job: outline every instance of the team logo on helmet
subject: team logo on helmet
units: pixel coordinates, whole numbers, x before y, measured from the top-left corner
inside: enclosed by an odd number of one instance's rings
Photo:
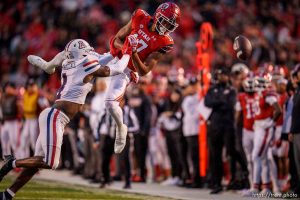
[[[82,41],[78,41],[79,46],[79,50],[80,49],[86,48],[86,46]]]
[[[160,9],[164,10],[168,8],[169,6],[169,4],[168,3],[164,3],[160,5]]]

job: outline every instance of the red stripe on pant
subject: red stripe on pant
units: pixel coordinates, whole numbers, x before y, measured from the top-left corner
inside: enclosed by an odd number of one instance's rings
[[[261,156],[266,145],[267,140],[269,133],[269,127],[266,131],[265,137],[264,137],[262,145],[259,152],[258,156]]]
[[[55,113],[54,117],[53,118],[53,129],[52,127],[53,133],[53,144],[52,149],[51,160],[50,165],[52,168],[55,159],[56,145],[57,140],[56,125],[57,117],[60,111],[58,109]]]

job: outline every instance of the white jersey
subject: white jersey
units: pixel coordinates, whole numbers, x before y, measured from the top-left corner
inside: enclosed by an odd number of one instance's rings
[[[78,60],[72,59],[68,59],[64,60],[62,64],[61,81],[61,86],[57,93],[57,101],[68,101],[73,102],[79,104],[84,104],[87,95],[91,90],[93,85],[91,82],[85,83],[83,81],[86,76],[98,70],[101,66],[99,63],[99,57],[96,55],[90,55]]]

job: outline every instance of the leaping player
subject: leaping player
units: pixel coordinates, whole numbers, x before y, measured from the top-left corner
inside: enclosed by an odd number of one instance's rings
[[[128,35],[134,35],[139,40],[139,45],[135,52],[134,51],[128,65],[123,74],[113,77],[111,81],[106,100],[106,106],[116,122],[119,131],[122,136],[122,142],[123,146],[119,146],[119,149],[114,148],[116,153],[122,151],[126,142],[127,128],[123,123],[123,115],[122,110],[119,105],[120,100],[124,94],[130,79],[130,77],[138,75],[143,76],[152,70],[162,56],[172,50],[174,42],[169,33],[173,32],[178,26],[180,15],[180,9],[175,3],[167,2],[160,5],[156,10],[152,18],[148,13],[141,9],[137,9],[133,14],[131,19],[128,24],[121,28],[114,38],[113,37],[110,43],[110,49],[113,55],[118,55],[123,46],[125,39]]]
[[[126,145],[127,127],[123,122],[123,112],[119,105],[119,101],[121,100],[130,81],[137,82],[138,80],[138,75],[143,76],[152,70],[162,56],[172,50],[174,42],[169,34],[175,30],[178,26],[180,15],[180,9],[175,3],[167,2],[160,5],[157,9],[153,17],[152,17],[145,11],[141,9],[137,9],[133,14],[130,21],[123,27],[119,31],[110,41],[110,52],[114,59],[106,65],[109,66],[117,63],[122,54],[121,49],[123,48],[125,40],[129,35],[138,39],[138,45],[136,49],[134,49],[130,60],[127,67],[122,74],[112,77],[109,88],[108,89],[106,101],[106,106],[117,124],[117,130],[114,151],[116,153],[120,153]],[[37,59],[42,60],[42,64],[47,71],[52,71],[59,63],[64,54],[60,53],[54,59],[49,62],[46,62],[38,57],[33,57],[32,63],[33,62],[37,63]]]
[[[115,65],[105,66],[112,58],[110,54],[106,55],[100,55],[94,52],[94,49],[85,41],[81,39],[73,40],[66,45],[64,54],[68,58],[63,60],[62,67],[61,80],[62,84],[57,93],[57,98],[53,106],[42,111],[39,117],[39,125],[40,133],[36,145],[34,157],[16,160],[13,156],[6,156],[6,160],[0,171],[0,181],[14,168],[25,168],[13,184],[5,191],[0,193],[0,200],[11,200],[19,190],[37,173],[40,168],[47,169],[56,169],[59,163],[64,129],[66,125],[75,115],[81,108],[85,101],[87,95],[92,88],[92,80],[96,77],[104,77],[116,75],[123,72],[129,61],[132,51],[137,45],[137,41],[133,38],[127,37],[122,50],[123,57]],[[51,73],[54,69],[44,69]]]

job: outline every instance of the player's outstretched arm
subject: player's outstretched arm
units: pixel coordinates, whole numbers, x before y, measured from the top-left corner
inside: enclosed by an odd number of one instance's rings
[[[65,54],[63,50],[62,52],[58,53],[53,59],[48,62],[41,58],[41,57],[34,55],[29,55],[27,58],[30,63],[34,66],[38,67],[45,71],[46,73],[51,74],[55,72],[55,68],[59,66],[61,66],[62,63],[65,58]]]
[[[140,76],[144,76],[145,75],[152,70],[155,65],[156,65],[158,61],[162,56],[163,54],[159,52],[154,52],[148,56],[144,64],[142,61],[141,61],[137,52],[134,52],[132,55],[132,60],[133,64]]]

